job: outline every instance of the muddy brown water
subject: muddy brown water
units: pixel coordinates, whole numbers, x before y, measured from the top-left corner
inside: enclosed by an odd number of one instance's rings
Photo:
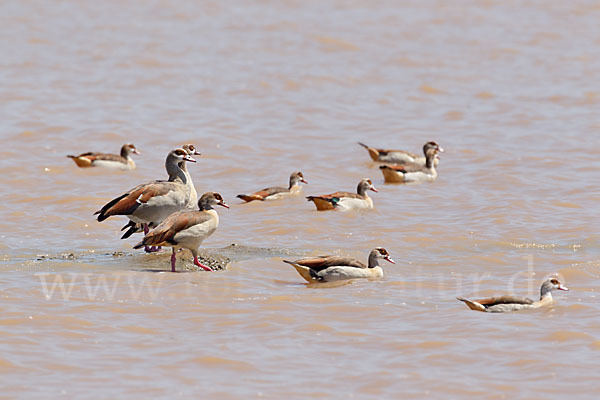
[[[284,398],[448,398],[523,399],[596,398],[600,349],[600,244],[599,227],[600,73],[600,9],[595,2],[438,1],[280,1],[246,2],[114,1],[52,2],[31,0],[0,3],[0,102],[0,185],[3,195],[0,211],[0,383],[6,398]],[[189,254],[178,256],[182,273],[170,274],[168,253],[147,255],[131,250],[139,237],[119,241],[123,218],[97,223],[91,214],[105,203],[138,183],[165,177],[163,160],[170,149],[191,141],[203,152],[189,168],[199,192],[219,191],[232,208],[218,210],[222,224],[204,246],[232,260],[225,272],[207,273],[192,270]],[[385,279],[328,288],[309,287],[281,258],[328,253],[350,255],[363,260],[374,246],[385,246],[397,263],[384,265]],[[380,193],[372,193],[374,211],[320,214],[302,196],[278,202],[241,204],[235,195],[273,185],[284,185],[293,170],[301,170],[308,181],[304,195],[354,189],[361,178],[370,176]],[[437,182],[419,185],[384,185],[380,171],[356,141],[418,152],[425,141],[434,139],[444,147]],[[556,304],[541,310],[500,315],[471,312],[454,297],[508,293],[536,296],[540,282],[549,274],[559,274],[571,291],[555,293]],[[64,155],[92,150],[115,152],[127,141],[141,149],[136,171],[118,172],[79,169]],[[235,258],[222,249],[233,243],[248,247]]]

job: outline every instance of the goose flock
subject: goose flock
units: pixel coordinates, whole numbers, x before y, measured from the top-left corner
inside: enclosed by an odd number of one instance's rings
[[[189,249],[193,256],[193,263],[202,270],[213,271],[198,260],[199,246],[218,229],[219,217],[214,206],[229,207],[218,192],[206,192],[199,199],[186,163],[197,161],[191,156],[201,155],[193,144],[186,144],[169,152],[165,161],[167,180],[156,180],[140,184],[111,200],[95,213],[99,222],[115,216],[126,216],[129,222],[120,230],[125,232],[120,239],[125,239],[138,232],[143,232],[145,237],[132,248],[154,253],[164,247],[172,247],[171,271],[176,273],[176,252],[181,249]],[[378,260],[395,263],[386,248],[376,247],[369,254],[367,264],[349,257],[328,255],[283,261],[293,266],[301,277],[310,283],[349,281],[362,278],[373,279],[382,278],[384,274]],[[423,157],[403,150],[394,150],[371,147],[359,142],[367,151],[374,162],[381,163],[380,167],[385,183],[409,183],[432,182],[438,177],[436,169],[440,160],[439,154],[445,151],[435,142],[430,140],[423,145]],[[540,291],[540,300],[536,301],[524,297],[502,296],[479,300],[470,300],[460,297],[456,298],[473,310],[485,312],[504,312],[538,308],[552,303],[552,290],[569,290],[554,277],[543,282]],[[368,196],[368,191],[378,192],[370,178],[362,178],[357,186],[356,193],[339,191],[328,194],[306,196],[307,200],[313,202],[318,211],[348,211],[373,208],[373,200]],[[81,168],[101,167],[110,169],[131,170],[136,166],[130,154],[141,154],[133,144],[123,144],[120,155],[94,152],[83,153],[77,156],[67,155]],[[241,194],[236,196],[245,202],[275,200],[300,194],[302,190],[300,183],[307,184],[302,172],[296,171],[290,175],[288,187],[270,187],[248,194]]]

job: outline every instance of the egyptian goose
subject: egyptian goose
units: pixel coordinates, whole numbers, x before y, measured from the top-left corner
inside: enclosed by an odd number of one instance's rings
[[[133,144],[124,144],[121,149],[120,155],[103,153],[91,152],[84,153],[77,156],[71,155],[67,155],[67,157],[72,159],[80,168],[95,167],[100,167],[114,169],[130,170],[135,169],[135,162],[130,156],[131,153],[138,155],[140,155],[140,153]]]
[[[152,231],[145,236],[141,242],[134,246],[134,250],[145,246],[172,246],[171,262],[172,272],[175,272],[176,256],[177,249],[182,248],[186,248],[190,250],[194,258],[193,262],[197,266],[207,271],[212,271],[211,268],[202,264],[198,260],[198,250],[202,242],[208,237],[214,233],[218,226],[219,222],[219,218],[217,213],[213,206],[218,205],[229,208],[219,193],[209,192],[202,195],[198,202],[199,210],[192,211],[188,210],[176,212],[169,216]]]
[[[404,164],[405,163],[414,163],[422,165],[425,165],[426,161],[427,149],[433,146],[438,148],[443,153],[443,149],[435,142],[431,141],[424,144],[423,151],[424,156],[419,156],[410,152],[402,150],[376,149],[360,142],[358,144],[366,148],[373,161],[379,162]],[[434,161],[435,166],[437,166],[439,159],[436,157]]]
[[[369,209],[373,208],[373,200],[368,196],[367,191],[370,190],[378,192],[370,179],[364,178],[359,183],[357,187],[357,193],[343,192],[337,192],[326,195],[316,196],[307,196],[308,201],[313,201],[317,209],[321,211],[326,210],[339,210],[344,211],[354,209]]]
[[[248,202],[256,200],[262,201],[279,199],[286,196],[298,194],[302,189],[299,183],[309,184],[304,178],[302,172],[294,172],[290,175],[288,188],[280,187],[269,187],[249,195],[243,194],[237,195],[236,197]]]
[[[458,300],[462,301],[472,310],[487,312],[507,312],[525,309],[535,309],[549,304],[553,302],[551,292],[554,290],[561,290],[568,291],[569,289],[561,284],[559,280],[555,278],[550,278],[543,282],[540,289],[540,300],[536,301],[525,297],[505,296],[496,297],[479,300],[469,300],[461,297],[457,297]]]
[[[98,215],[97,219],[100,223],[111,216],[120,215],[126,216],[131,220],[122,230],[129,227],[128,231],[121,238],[127,238],[138,230],[138,224],[142,224],[145,233],[148,233],[149,227],[156,226],[171,214],[186,207],[190,194],[190,182],[179,164],[183,161],[196,162],[184,149],[176,149],[169,152],[165,162],[165,167],[169,176],[169,181],[158,180],[139,185],[109,202],[93,215]]]
[[[183,170],[190,184],[190,195],[187,207],[193,209],[196,205],[198,200],[198,196],[192,179],[187,169],[186,163],[184,161],[180,163],[181,170]],[[185,144],[181,147],[191,156],[202,154],[197,150],[193,144]]]
[[[384,259],[391,263],[395,264],[394,260],[392,260],[387,250],[381,247],[377,247],[370,252],[367,265],[355,259],[348,257],[328,255],[311,258],[305,258],[294,261],[282,260],[285,262],[292,265],[301,276],[307,281],[311,283],[318,282],[327,282],[363,278],[383,278],[383,270],[379,265],[379,259]]]
[[[183,171],[186,176],[190,185],[190,196],[186,208],[192,209],[196,206],[198,199],[196,190],[191,176],[188,171],[185,160],[179,163],[180,167]],[[122,239],[126,238],[130,236],[134,233],[143,232],[144,230],[143,224],[132,222],[134,221],[129,221],[126,225],[121,228],[121,232],[122,231],[127,229],[127,232],[123,235]],[[201,155],[201,153],[197,151],[193,144],[184,144],[181,148],[185,150],[190,156],[197,155]]]
[[[438,153],[444,151],[440,147],[434,144],[434,142],[429,142],[432,144],[426,148],[426,160],[425,165],[414,163],[387,165],[381,165],[380,168],[383,174],[385,183],[423,182],[426,181],[434,181],[437,177],[434,160],[436,159]]]

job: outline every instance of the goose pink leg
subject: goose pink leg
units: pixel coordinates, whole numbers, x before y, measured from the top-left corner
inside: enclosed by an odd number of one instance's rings
[[[199,267],[205,270],[206,271],[214,271],[211,268],[200,263],[197,257],[198,256],[194,256],[194,264]]]

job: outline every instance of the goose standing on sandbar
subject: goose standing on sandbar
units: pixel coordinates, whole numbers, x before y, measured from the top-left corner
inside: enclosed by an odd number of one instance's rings
[[[197,192],[190,174],[188,171],[185,160],[179,163],[182,170],[183,170],[189,182],[190,186],[190,195],[188,203],[187,208],[193,209],[196,205],[198,201],[198,197]],[[185,144],[181,147],[188,153],[189,156],[202,155],[196,148],[193,144]]]
[[[186,176],[190,185],[190,196],[186,208],[192,209],[196,206],[198,199],[196,190],[193,181],[189,172],[188,171],[186,161],[182,161],[178,164],[183,171]],[[130,236],[134,233],[143,232],[144,228],[143,224],[137,223],[132,222],[134,221],[129,221],[126,225],[121,228],[121,231],[126,230],[128,231],[123,235],[122,239],[126,238]],[[187,152],[189,156],[200,155],[202,154],[197,151],[193,144],[184,144],[181,148]]]
[[[373,200],[368,196],[367,191],[370,190],[378,192],[370,179],[364,178],[359,183],[357,187],[357,193],[343,192],[337,192],[325,195],[315,196],[307,196],[308,201],[313,201],[318,211],[331,210],[337,210],[344,211],[356,209],[373,209]]]
[[[423,165],[426,163],[427,149],[433,146],[438,147],[442,153],[443,151],[435,141],[429,141],[423,145],[423,152],[424,156],[419,156],[410,152],[402,150],[379,149],[368,146],[360,142],[358,144],[366,148],[373,161],[377,162],[406,164],[407,163],[413,163]],[[437,166],[439,160],[436,156],[434,159],[434,165]]]
[[[211,268],[200,263],[198,259],[198,250],[202,242],[208,237],[214,233],[218,226],[219,222],[219,218],[217,213],[213,206],[218,205],[229,208],[219,193],[213,192],[209,192],[202,195],[198,202],[199,210],[193,211],[188,210],[176,212],[172,214],[168,217],[152,231],[145,236],[141,242],[134,246],[134,250],[143,246],[172,246],[171,265],[171,272],[176,272],[175,268],[176,262],[176,250],[182,248],[186,248],[190,250],[194,258],[193,262],[197,266],[207,271],[212,271]]]
[[[140,153],[133,144],[124,144],[121,149],[120,155],[104,153],[92,152],[83,153],[77,156],[71,155],[67,155],[67,157],[72,159],[80,168],[99,167],[113,169],[130,170],[135,169],[135,162],[130,156],[131,153],[138,155],[140,155]]]
[[[437,157],[438,153],[443,152],[443,149],[433,142],[428,142],[426,152],[426,158],[425,165],[414,163],[387,165],[381,165],[380,168],[384,177],[385,183],[406,183],[432,181],[437,178],[437,173],[434,161]]]
[[[179,148],[169,152],[165,162],[165,167],[169,177],[169,181],[159,180],[139,185],[120,196],[112,200],[95,213],[99,222],[116,215],[125,215],[131,220],[123,229],[130,227],[121,238],[124,239],[137,231],[137,224],[142,224],[144,233],[148,233],[150,227],[156,226],[172,213],[184,209],[188,203],[190,195],[190,182],[179,164],[183,161],[196,162],[185,150]],[[154,250],[147,247],[146,251]]]
[[[568,291],[569,289],[561,284],[559,280],[555,278],[550,278],[543,282],[540,289],[540,300],[536,301],[525,297],[509,296],[510,295],[477,300],[469,300],[458,296],[457,299],[463,302],[472,310],[495,313],[516,311],[526,309],[535,309],[552,303],[553,299],[551,293],[554,290],[559,290]]]
[[[367,265],[355,259],[348,257],[330,255],[305,258],[294,261],[282,260],[286,263],[291,264],[302,277],[309,283],[320,282],[329,282],[362,278],[383,278],[383,270],[379,265],[379,260],[383,259],[395,265],[394,261],[390,256],[387,250],[382,247],[377,247],[370,252]]]
[[[301,171],[291,173],[289,180],[289,185],[287,189],[283,187],[269,187],[249,195],[242,194],[235,196],[247,202],[249,202],[256,200],[262,201],[279,199],[291,195],[295,195],[301,192],[302,188],[299,183],[309,184],[304,178]]]

